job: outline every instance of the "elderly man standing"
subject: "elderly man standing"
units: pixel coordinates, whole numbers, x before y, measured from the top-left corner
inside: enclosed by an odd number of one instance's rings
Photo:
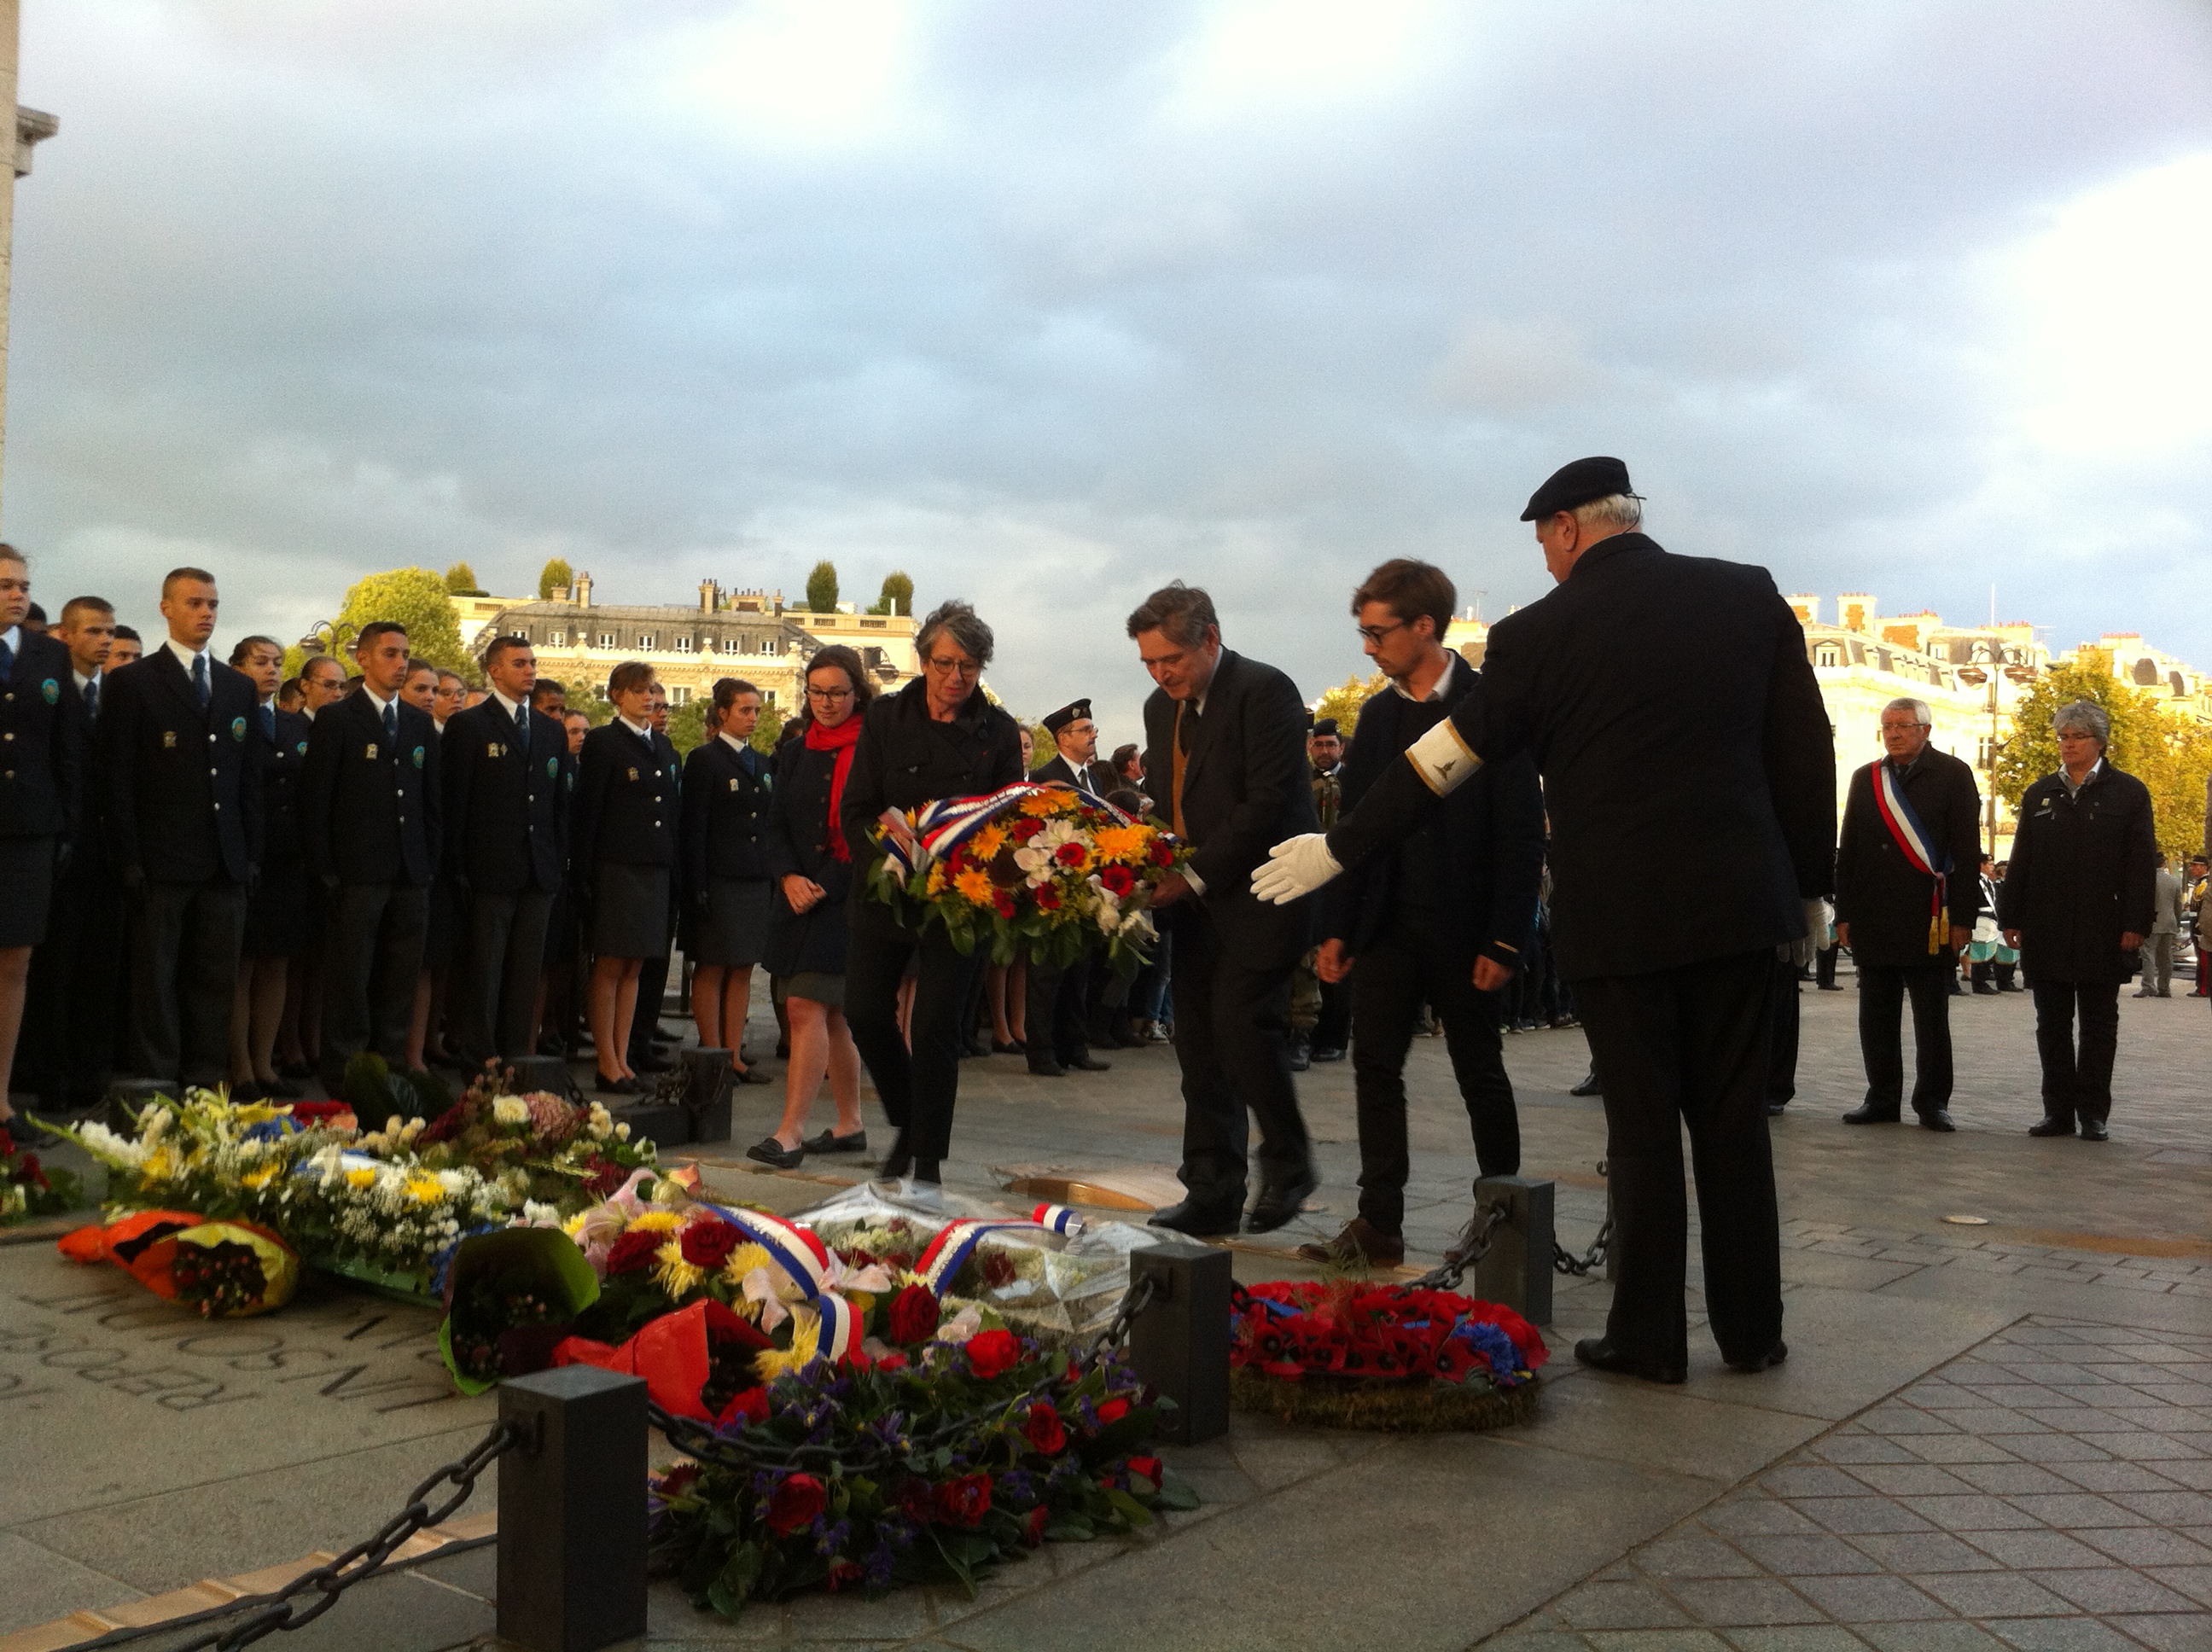
[[[1853,774],[1844,811],[1836,872],[1835,924],[1838,941],[1851,948],[1860,977],[1859,1035],[1868,1085],[1863,1105],[1842,1116],[1847,1124],[1895,1123],[1900,1120],[1903,1084],[1900,1024],[1903,999],[1911,996],[1917,1050],[1912,1107],[1924,1127],[1944,1133],[1954,1128],[1947,1109],[1954,1078],[1948,1018],[1948,991],[1981,905],[1977,875],[1980,799],[1970,766],[1929,744],[1933,715],[1924,701],[1893,700],[1881,713],[1881,738],[1887,756]]]
[[[1442,720],[1382,774],[1333,833],[1279,843],[1253,886],[1264,899],[1292,899],[1423,828],[1477,771],[1529,752],[1544,780],[1552,832],[1553,944],[1602,1077],[1620,1268],[1604,1336],[1576,1345],[1583,1363],[1663,1383],[1686,1380],[1686,1207],[1681,1139],[1686,1124],[1693,1146],[1710,1327],[1730,1367],[1756,1372],[1784,1359],[1778,1215],[1765,1103],[1776,946],[1795,942],[1808,960],[1833,875],[1834,777],[1831,729],[1798,622],[1764,568],[1672,555],[1640,531],[1641,503],[1620,459],[1592,457],[1565,465],[1539,489],[1526,507],[1557,588],[1492,628],[1481,676]],[[1626,844],[1664,871],[1626,910],[1619,896],[1619,858]],[[1671,639],[1665,671],[1650,668],[1652,636]]]
[[[1145,705],[1146,766],[1176,832],[1195,849],[1188,867],[1163,879],[1152,898],[1174,939],[1175,1042],[1187,1109],[1180,1176],[1188,1197],[1152,1217],[1152,1224],[1200,1237],[1236,1232],[1247,1191],[1247,1108],[1260,1121],[1261,1189],[1244,1224],[1249,1232],[1271,1231],[1292,1219],[1316,1184],[1310,1142],[1292,1080],[1287,1027],[1291,973],[1308,941],[1308,904],[1272,906],[1255,897],[1251,881],[1274,841],[1316,825],[1304,742],[1308,714],[1294,683],[1282,671],[1225,649],[1209,594],[1178,582],[1155,592],[1130,616],[1126,627],[1157,687]]]
[[[2144,945],[2141,961],[2142,977],[2134,998],[2170,998],[2174,956],[2179,944],[2184,891],[2182,883],[2169,869],[2167,859],[2161,852],[2155,856],[2154,925]]]
[[[2106,1140],[2118,1028],[2118,987],[2135,972],[2138,951],[2153,926],[2156,851],[2151,798],[2144,784],[2105,762],[2111,722],[2102,708],[2075,701],[2054,715],[2062,768],[2029,787],[2021,799],[2009,870],[2000,890],[2000,919],[2008,943],[2019,947],[2034,998],[2045,1117],[2028,1132],[2040,1138],[2079,1133],[2087,1141]]]

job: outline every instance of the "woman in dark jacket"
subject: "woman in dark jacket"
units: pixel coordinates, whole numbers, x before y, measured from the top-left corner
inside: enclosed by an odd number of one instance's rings
[[[785,1110],[777,1131],[747,1151],[749,1157],[780,1168],[794,1168],[807,1152],[859,1152],[867,1145],[858,1105],[860,1057],[846,1021],[844,979],[848,959],[847,903],[853,869],[837,808],[851,780],[870,691],[864,666],[852,648],[835,644],[819,650],[808,665],[803,715],[780,742],[763,847],[778,902],[766,958],[771,974],[783,984],[790,1038]],[[812,1099],[826,1072],[836,1110],[837,1125],[809,1142],[803,1135]]]
[[[274,1064],[274,1049],[287,993],[289,960],[304,953],[310,940],[310,902],[300,841],[295,797],[310,726],[304,714],[275,708],[282,677],[283,647],[272,639],[258,635],[245,637],[234,647],[228,663],[254,680],[263,725],[264,849],[257,882],[248,898],[231,1020],[231,1092],[234,1099],[295,1098],[301,1090],[280,1077]]]
[[[2045,1117],[2028,1133],[2045,1137],[2080,1133],[2086,1140],[2106,1140],[2118,1026],[2118,986],[2134,973],[2137,951],[2154,923],[2156,849],[2151,799],[2143,783],[2104,762],[2111,726],[2104,710],[2078,701],[2062,708],[2053,719],[2063,768],[2030,786],[2021,800],[2009,870],[1998,889],[2000,920],[2007,944],[2019,947],[2034,998]],[[2081,1030],[2077,1047],[2073,1026],[2078,1009]]]
[[[993,631],[966,603],[950,600],[924,619],[915,640],[923,676],[871,706],[841,812],[856,876],[864,877],[877,855],[870,831],[890,814],[946,799],[988,793],[1022,778],[1018,725],[981,693],[980,675],[994,653]],[[935,1182],[949,1145],[964,1029],[961,1023],[971,976],[985,957],[958,953],[940,926],[920,934],[883,902],[858,892],[850,902],[852,949],[848,965],[848,1009],[853,1034],[899,1138],[884,1163],[884,1175]],[[901,1035],[897,1010],[900,982],[910,959],[919,959],[909,1042]]]
[[[765,1084],[768,1077],[752,1071],[741,1058],[753,968],[765,957],[772,899],[763,836],[774,783],[770,760],[749,743],[759,720],[763,696],[752,683],[726,677],[714,683],[708,738],[687,757],[682,780],[684,890],[692,929],[693,1015],[702,1048],[726,1048],[738,1082]]]
[[[618,1095],[638,1094],[639,1084],[627,1056],[637,1005],[639,974],[645,959],[666,954],[678,824],[678,766],[672,745],[649,724],[655,678],[649,665],[630,660],[613,669],[607,689],[617,715],[586,735],[581,749],[571,835],[571,875],[585,922],[586,944],[594,957],[587,1010],[595,1046],[600,1092]]]

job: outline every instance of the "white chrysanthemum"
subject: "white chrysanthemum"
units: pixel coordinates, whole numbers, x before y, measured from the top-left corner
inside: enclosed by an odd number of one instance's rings
[[[530,1116],[527,1102],[520,1097],[501,1096],[493,1100],[493,1114],[495,1122],[503,1125],[527,1125]]]

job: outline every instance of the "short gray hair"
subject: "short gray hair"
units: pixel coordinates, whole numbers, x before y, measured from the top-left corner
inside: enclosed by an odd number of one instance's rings
[[[1639,496],[1625,493],[1608,495],[1575,507],[1572,513],[1577,523],[1583,525],[1600,524],[1632,531],[1640,527],[1642,518],[1642,501]]]
[[[992,629],[966,601],[953,598],[942,603],[925,617],[915,637],[916,653],[926,661],[939,635],[949,636],[963,651],[973,658],[979,667],[988,665],[994,651],[994,635]]]
[[[1910,710],[1914,714],[1919,725],[1923,727],[1932,727],[1932,709],[1927,701],[1910,697],[1901,697],[1889,701],[1882,709],[1882,714],[1901,710]]]
[[[2087,732],[2095,738],[2101,749],[2109,745],[2111,728],[2109,714],[2102,708],[2091,701],[2078,700],[2062,708],[2054,714],[2052,724],[2054,734],[2063,736],[2069,729]]]
[[[1208,628],[1219,629],[1217,614],[1208,592],[1177,580],[1152,592],[1128,617],[1126,634],[1133,640],[1146,631],[1158,630],[1170,641],[1186,647],[1203,642]]]

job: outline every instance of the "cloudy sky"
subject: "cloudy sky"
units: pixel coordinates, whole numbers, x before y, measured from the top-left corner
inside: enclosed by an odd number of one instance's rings
[[[1393,554],[1437,559],[1492,616],[1546,585],[1518,509],[1556,464],[1589,452],[1627,459],[1662,544],[1766,563],[1784,590],[1868,590],[1898,610],[2032,618],[2058,644],[2130,629],[2211,669],[2212,11],[2199,0],[1872,0],[1827,5],[1382,1],[702,0],[26,0],[21,97],[62,119],[18,195],[5,501],[7,536],[37,554],[40,594],[97,587],[143,624],[160,571],[185,559],[216,568],[238,625],[297,635],[367,569],[467,559],[494,591],[528,591],[552,553],[592,571],[604,601],[690,601],[700,577],[796,591],[823,555],[864,600],[893,567],[914,574],[921,602],[967,594],[1000,629],[996,689],[1031,712],[1087,691],[1119,738],[1147,688],[1120,621],[1148,588],[1178,575],[1213,589],[1231,645],[1285,665],[1311,695],[1359,664],[1343,599],[1365,568]]]

